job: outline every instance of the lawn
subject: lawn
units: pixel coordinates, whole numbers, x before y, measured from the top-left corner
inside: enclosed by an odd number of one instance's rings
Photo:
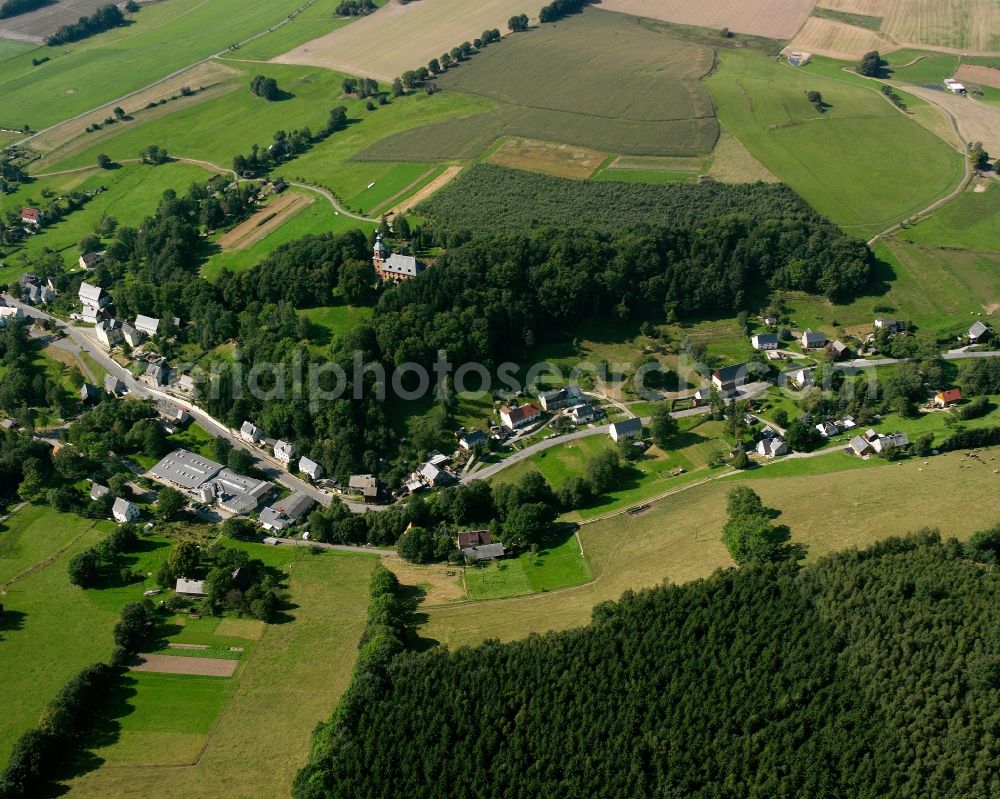
[[[382,142],[365,153],[367,157],[424,161],[472,158],[487,149],[501,136],[518,136],[585,147],[603,152],[642,155],[694,155],[709,152],[720,135],[710,99],[700,79],[712,69],[713,58],[711,49],[640,25],[626,17],[593,8],[550,25],[546,25],[521,36],[513,36],[478,53],[468,62],[442,75],[437,82],[446,94],[457,92],[489,99],[498,105],[495,111],[410,132]]]
[[[868,236],[924,208],[956,185],[962,179],[962,157],[932,134],[899,112],[874,87],[862,86],[849,77],[835,77],[807,66],[795,70],[750,51],[728,50],[720,54],[721,64],[707,81],[715,99],[720,121],[771,171],[844,229],[859,236]],[[822,116],[806,100],[806,91],[819,90],[830,107]]]
[[[469,598],[474,600],[502,598],[549,591],[585,583],[590,579],[591,575],[579,543],[570,528],[554,537],[552,541],[540,547],[538,552],[525,551],[515,558],[491,563],[467,567],[464,571],[465,586]]]
[[[0,719],[0,766],[5,764],[15,739],[36,723],[41,710],[71,676],[84,666],[109,656],[112,645],[111,632],[119,610],[95,599],[93,595],[71,585],[66,570],[70,557],[92,545],[113,528],[112,522],[93,520],[39,506],[27,506],[13,515],[0,533],[0,583],[6,591],[2,598],[6,613],[0,621],[0,660],[4,665],[4,695],[17,700],[5,702],[5,710]]]
[[[284,0],[248,5],[242,0],[172,0],[167,3],[146,4],[135,16],[133,24],[72,44],[56,48],[35,48],[0,63],[0,95],[5,99],[0,114],[0,127],[19,127],[26,122],[38,130],[139,89],[170,73],[217,53],[237,41],[268,29],[301,5],[300,0]],[[50,56],[50,61],[38,67],[31,66],[31,58]]]
[[[151,685],[140,684],[130,703],[135,712],[120,718],[124,733],[115,745],[101,752],[110,758],[107,764],[69,782],[71,796],[94,797],[133,795],[185,799],[195,796],[224,796],[230,799],[271,799],[289,796],[293,777],[306,760],[311,732],[318,722],[326,719],[350,678],[368,603],[367,580],[376,559],[370,556],[281,548],[227,541],[227,546],[237,546],[288,574],[289,604],[284,622],[267,626],[233,680],[217,679],[231,685],[231,693],[221,713],[217,710],[220,696],[189,681],[154,680]],[[150,755],[150,745],[162,750],[164,758],[187,758],[193,747],[189,729],[168,711],[172,695],[180,704],[176,715],[188,717],[205,744],[196,763],[171,769],[167,780],[163,769],[143,767],[139,762]],[[174,639],[200,643],[214,634],[204,626],[179,633]],[[222,633],[239,620],[225,619],[215,630]],[[207,720],[214,714],[215,722],[204,741]],[[112,763],[112,750],[130,762]],[[129,715],[139,715],[139,722],[133,725]],[[244,629],[237,630],[246,635],[256,634]]]
[[[995,252],[1000,251],[1000,233],[997,228],[997,221],[1000,217],[1000,185],[994,180],[984,184],[986,191],[976,191],[971,188],[924,220],[902,231],[897,235],[910,241],[946,247],[956,247]]]
[[[108,171],[99,170],[42,178],[20,186],[16,192],[2,199],[1,209],[14,209],[23,206],[44,206],[48,201],[42,192],[51,192],[54,198],[70,191],[84,191],[103,187],[107,189],[57,223],[44,227],[40,233],[30,237],[19,247],[3,249],[7,268],[0,268],[0,283],[14,280],[26,269],[22,255],[29,260],[38,257],[45,248],[58,252],[67,266],[75,269],[80,254],[78,244],[82,238],[92,233],[103,215],[112,216],[122,225],[136,225],[154,212],[165,190],[173,189],[183,194],[192,183],[206,180],[210,174],[200,167],[177,163],[153,167],[134,164]]]
[[[344,305],[318,307],[299,311],[300,315],[310,322],[309,339],[313,345],[325,345],[352,329],[359,323],[371,318],[373,311],[372,307],[361,307],[344,304]]]
[[[600,601],[619,598],[623,591],[655,586],[666,580],[679,583],[703,577],[732,564],[719,538],[725,519],[725,495],[736,479],[748,479],[767,505],[782,511],[776,522],[790,526],[792,540],[807,545],[809,560],[847,547],[861,547],[888,536],[904,534],[925,526],[940,528],[944,535],[966,538],[973,532],[995,524],[1000,511],[1000,477],[993,473],[1000,448],[984,452],[985,464],[972,463],[957,453],[930,458],[839,471],[834,481],[825,473],[797,474],[765,480],[754,478],[780,466],[693,487],[654,504],[650,511],[633,516],[623,515],[581,526],[579,535],[595,581],[562,591],[488,603],[426,608],[428,619],[420,634],[451,646],[477,643],[487,638],[505,640],[589,623],[592,607]],[[796,462],[795,468],[814,469],[814,463]],[[833,454],[814,459],[820,463],[841,457]]]

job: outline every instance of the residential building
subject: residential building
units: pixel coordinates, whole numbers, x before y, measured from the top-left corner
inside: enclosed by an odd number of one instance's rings
[[[834,340],[830,346],[835,359],[850,358],[853,354],[853,352],[849,346],[839,340]]]
[[[110,298],[101,287],[90,284],[86,282],[82,282],[80,286],[78,295],[79,299],[85,308],[90,307],[99,310],[110,302]]]
[[[794,384],[798,387],[801,388],[812,386],[814,381],[813,373],[813,369],[808,368],[806,369],[801,369],[793,373],[792,379]]]
[[[186,393],[193,394],[196,387],[194,378],[190,375],[181,375],[178,380],[177,386],[179,390]]]
[[[263,437],[262,431],[251,422],[245,420],[240,429],[240,435],[247,443],[258,444]]]
[[[577,386],[568,386],[561,389],[539,393],[538,398],[542,408],[546,411],[549,411],[570,406],[582,400],[582,394]]]
[[[20,217],[22,222],[35,228],[40,227],[44,221],[44,215],[39,209],[31,207],[22,208]]]
[[[95,328],[95,336],[98,340],[105,348],[110,350],[119,344],[123,339],[121,322],[116,319],[111,319],[98,322]]]
[[[139,314],[136,317],[133,325],[137,331],[151,337],[156,336],[159,331],[160,320],[155,318]]]
[[[99,321],[101,313],[100,309],[89,306],[83,306],[81,314],[81,320],[87,323],[95,324]]]
[[[428,462],[421,467],[418,473],[420,479],[427,485],[433,487],[437,487],[450,484],[455,480],[454,476],[449,472],[432,463]]]
[[[825,334],[821,332],[816,332],[808,329],[801,335],[801,345],[804,350],[822,348],[826,346],[828,340]]]
[[[754,335],[751,339],[751,344],[754,349],[759,351],[774,350],[778,349],[779,343],[778,337],[776,333],[760,333]]]
[[[532,403],[527,403],[518,407],[503,406],[500,410],[501,423],[512,431],[530,424],[537,420],[541,415],[541,411],[539,407]]]
[[[980,321],[976,321],[970,328],[967,335],[968,341],[972,344],[981,343],[989,338],[990,331],[989,327]]]
[[[110,488],[92,481],[90,489],[89,495],[92,500],[97,500],[110,494]]]
[[[633,417],[610,424],[609,432],[610,438],[616,442],[625,439],[633,439],[641,437],[643,429],[642,422],[639,417]]]
[[[461,436],[459,440],[459,445],[461,449],[469,451],[481,444],[486,445],[488,441],[487,437],[483,431],[475,430],[466,433]]]
[[[841,432],[840,427],[835,423],[831,421],[825,421],[816,425],[815,428],[825,439],[838,434]]]
[[[314,481],[322,478],[324,472],[323,467],[314,461],[304,456],[299,459],[298,471],[304,474]]]
[[[112,508],[112,515],[116,522],[123,523],[131,522],[138,518],[140,514],[140,509],[134,504],[126,500],[120,498],[116,498]]]
[[[894,433],[879,436],[873,440],[869,442],[872,449],[875,453],[881,453],[891,449],[909,446],[909,440],[907,435],[903,433]]]
[[[105,377],[103,385],[106,392],[116,396],[120,396],[126,393],[127,389],[124,383],[119,378],[112,374],[108,373]]]
[[[81,387],[79,394],[81,402],[87,404],[96,403],[99,399],[99,391],[97,387],[89,383],[84,382]]]
[[[850,440],[849,448],[854,454],[860,457],[865,457],[871,454],[872,450],[869,442],[865,437],[859,436],[855,436]]]
[[[78,260],[79,265],[82,269],[90,271],[94,269],[104,261],[104,252],[89,252],[80,256]]]
[[[772,436],[768,438],[762,438],[758,443],[756,450],[759,455],[766,458],[773,458],[788,454],[789,449],[786,443],[778,436]]]
[[[712,384],[725,398],[734,395],[739,387],[747,383],[749,375],[747,364],[738,364],[714,370],[712,374]]]
[[[259,518],[261,524],[266,530],[281,531],[298,522],[315,504],[315,500],[303,493],[295,492],[288,496],[275,502],[261,511]]]
[[[204,581],[185,578],[177,578],[175,585],[175,592],[180,596],[191,598],[204,598],[206,595],[204,588]]]
[[[349,489],[362,495],[366,503],[375,503],[379,500],[382,489],[381,483],[377,478],[370,474],[359,474],[350,476],[348,485]]]
[[[583,424],[591,422],[596,418],[597,412],[594,407],[588,404],[582,404],[573,408],[570,413],[570,417],[575,424]]]
[[[163,387],[169,384],[170,368],[165,358],[161,357],[157,357],[149,360],[145,371],[139,380],[152,387]]]
[[[278,440],[274,442],[273,451],[275,458],[284,465],[288,466],[294,454],[294,445],[288,442]]]
[[[21,309],[16,307],[0,306],[0,328],[6,325],[8,319],[14,319],[15,320],[24,318],[25,315]]]
[[[958,402],[962,399],[961,389],[957,388],[954,388],[939,392],[935,396],[933,402],[936,407],[943,408]]]
[[[126,322],[121,325],[121,332],[123,340],[131,347],[135,348],[141,344],[143,339],[142,334]]]
[[[463,554],[466,559],[471,561],[500,559],[504,557],[506,552],[502,543],[494,541],[489,531],[484,530],[459,532],[457,538],[457,547]]]
[[[876,318],[874,321],[873,326],[875,330],[886,330],[893,335],[901,332],[905,329],[906,325],[904,321],[893,319]]]

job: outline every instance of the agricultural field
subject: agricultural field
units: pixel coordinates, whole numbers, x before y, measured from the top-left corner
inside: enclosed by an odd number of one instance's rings
[[[1000,51],[1000,8],[991,0],[950,0],[946,3],[939,0],[891,0],[885,5],[883,30],[897,41],[909,44],[919,44],[958,49],[967,52]]]
[[[226,49],[233,43],[262,32],[284,19],[302,4],[299,0],[282,0],[249,6],[241,0],[172,0],[146,5],[135,16],[135,23],[59,48],[37,48],[0,63],[0,95],[5,99],[0,112],[0,127],[20,127],[26,123],[39,130],[143,88],[169,74]],[[30,59],[48,55],[51,61],[33,67]],[[220,19],[228,20],[224,27],[217,24]]]
[[[44,44],[45,39],[63,25],[76,22],[80,17],[89,15],[101,6],[105,4],[105,0],[60,0],[30,12],[17,15],[0,20],[0,38],[21,40],[35,44]]]
[[[958,198],[940,209],[929,217],[899,232],[897,236],[913,242],[950,248],[962,248],[990,252],[1000,251],[1000,238],[996,223],[1000,215],[1000,187],[995,180],[978,182]],[[982,289],[981,285],[969,288]]]
[[[134,710],[120,719],[126,734],[100,754],[109,757],[106,765],[70,781],[68,796],[81,798],[126,795],[158,796],[164,799],[223,796],[239,799],[269,799],[289,796],[293,777],[306,760],[310,735],[317,722],[326,719],[349,681],[368,603],[367,582],[376,559],[370,556],[246,545],[252,555],[289,574],[290,620],[255,630],[244,621],[224,619],[211,634],[250,639],[259,634],[234,679],[214,678],[215,682],[230,683],[229,695],[220,711],[220,688],[201,688],[208,679],[145,674],[137,677],[136,694],[127,701]],[[153,743],[161,752],[174,752],[173,765],[146,766]],[[196,757],[181,761],[192,748],[191,731],[205,738]],[[191,637],[179,635],[173,640],[205,643],[203,632]],[[267,734],[262,734],[262,719],[266,719]],[[176,714],[170,708],[179,702]]]
[[[135,225],[154,212],[163,192],[171,188],[183,194],[192,183],[206,180],[210,173],[200,167],[181,163],[152,166],[129,164],[110,170],[90,169],[67,174],[41,178],[22,186],[14,193],[3,198],[2,209],[18,209],[24,206],[44,206],[48,201],[42,192],[51,192],[54,198],[70,191],[85,191],[102,187],[107,189],[57,223],[47,226],[18,246],[2,248],[6,267],[0,269],[0,282],[9,282],[25,271],[27,262],[40,255],[45,248],[58,252],[67,266],[76,269],[79,256],[78,243],[83,237],[92,233],[103,215],[112,216],[122,225]]]
[[[874,88],[831,77],[808,66],[794,69],[751,52],[730,50],[721,53],[721,66],[708,80],[722,122],[762,164],[849,233],[867,237],[917,212],[952,189],[963,178],[963,157],[935,136],[899,112]],[[830,108],[821,116],[806,99],[806,91],[819,90]],[[857,148],[857,141],[866,141],[865,148]]]
[[[700,79],[712,69],[714,57],[711,48],[636,24],[628,18],[589,7],[586,12],[488,47],[469,62],[442,75],[437,82],[445,95],[458,92],[488,101],[494,110],[388,138],[362,153],[360,157],[381,160],[441,160],[473,158],[505,135],[569,144],[611,154],[690,156],[710,152],[719,135],[710,97]],[[595,80],[582,82],[582,75],[593,75]],[[536,79],[541,73],[550,77],[545,82]]]
[[[472,4],[462,0],[423,0],[422,2],[405,4],[392,3],[346,27],[301,45],[273,59],[277,63],[313,65],[351,74],[371,76],[388,82],[405,71],[426,65],[428,61],[464,41],[478,37],[483,30],[497,28],[507,33],[506,22],[512,15],[522,13],[526,10],[518,0],[481,0]]]
[[[727,28],[733,31],[776,39],[789,39],[802,26],[812,10],[815,0],[766,0],[762,2],[748,3],[737,0],[710,0],[698,3],[691,3],[684,0],[602,0],[600,7],[625,14],[651,18],[678,24],[718,29]]]
[[[942,110],[954,118],[962,139],[967,142],[981,142],[989,153],[1000,153],[1000,107],[969,96],[963,97],[947,91],[939,91],[920,86],[912,86],[909,91]]]
[[[987,86],[1000,89],[1000,69],[987,66],[963,63],[954,74],[954,78],[967,85],[974,86]]]
[[[563,177],[583,179],[590,177],[607,158],[605,153],[567,145],[513,137],[507,139],[486,158],[489,162],[513,168],[518,168]]]
[[[315,196],[297,191],[288,191],[269,203],[250,217],[221,236],[216,243],[226,252],[246,250],[267,236],[314,202]]]
[[[882,465],[842,469],[833,481],[826,470],[859,461],[839,452],[810,460],[826,463],[814,473],[755,479],[779,468],[809,471],[815,466],[788,461],[745,475],[736,475],[689,488],[653,505],[649,511],[633,515],[622,515],[580,526],[579,536],[594,579],[592,583],[565,590],[486,603],[425,608],[429,620],[421,629],[421,635],[453,647],[489,639],[512,640],[533,633],[588,624],[592,607],[600,601],[618,598],[624,590],[655,586],[666,580],[679,583],[702,577],[733,564],[719,538],[725,519],[725,493],[738,481],[749,480],[767,505],[782,511],[776,522],[790,526],[792,541],[806,544],[810,561],[839,549],[865,546],[876,540],[926,527],[938,527],[944,535],[962,538],[994,524],[1000,511],[999,476],[993,473],[1000,449],[984,450],[985,464],[970,462],[959,453]],[[911,498],[919,492],[922,502],[913,505]]]
[[[852,25],[825,17],[814,16],[809,18],[791,40],[790,47],[812,53],[848,60],[858,59],[866,52],[877,49],[881,54],[893,48],[893,43],[878,31]]]
[[[303,44],[323,36],[356,21],[357,17],[340,17],[336,15],[336,9],[341,0],[318,0],[289,21],[266,35],[245,44],[230,53],[226,57],[240,60],[267,61]],[[389,0],[373,0],[379,6],[386,4]]]

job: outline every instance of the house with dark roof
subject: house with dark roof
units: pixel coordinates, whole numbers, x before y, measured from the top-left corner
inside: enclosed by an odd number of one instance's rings
[[[379,233],[374,246],[372,263],[380,280],[399,282],[414,279],[426,268],[412,256],[404,255],[398,253],[390,254],[389,250]]]
[[[260,442],[263,437],[262,431],[250,421],[244,421],[240,429],[240,436],[249,443],[256,444]]]
[[[315,504],[315,500],[305,494],[295,492],[262,510],[259,517],[260,524],[267,530],[272,531],[281,531],[298,522]]]
[[[459,440],[459,445],[462,450],[471,450],[475,447],[480,444],[486,445],[488,441],[487,437],[483,431],[479,430],[474,430],[466,433],[461,436]]]
[[[749,376],[747,364],[743,363],[729,366],[714,370],[712,374],[712,385],[725,397],[729,397],[736,393],[738,388],[748,382]]]
[[[567,386],[560,389],[549,391],[539,393],[538,398],[542,408],[546,411],[550,411],[572,405],[582,400],[582,394],[577,386]]]
[[[828,340],[825,334],[821,332],[816,332],[808,329],[801,335],[801,345],[804,350],[824,348],[827,344]]]
[[[459,532],[457,538],[457,547],[468,561],[489,560],[501,559],[507,554],[502,543],[494,541],[489,531],[484,530]]]
[[[634,439],[642,436],[643,426],[640,417],[631,417],[631,418],[612,423],[609,428],[609,434],[612,440],[616,442],[625,439]]]
[[[294,445],[288,442],[282,440],[278,440],[274,442],[273,451],[275,458],[287,467],[291,460],[294,454]]]
[[[84,382],[81,387],[79,395],[82,402],[86,404],[90,404],[98,401],[100,396],[98,388],[90,383]]]
[[[972,344],[981,343],[989,338],[990,328],[981,321],[976,321],[969,329],[967,336],[968,341]]]
[[[116,396],[120,396],[126,393],[127,389],[124,383],[119,378],[112,374],[109,373],[105,375],[103,386],[106,392]]]
[[[89,252],[79,256],[78,263],[81,268],[88,271],[94,269],[104,261],[104,253],[100,252]]]
[[[776,333],[757,333],[751,339],[751,344],[754,349],[759,351],[776,350],[779,345],[779,340]]]

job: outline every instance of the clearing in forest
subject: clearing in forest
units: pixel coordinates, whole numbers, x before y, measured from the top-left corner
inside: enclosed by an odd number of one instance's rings
[[[247,249],[271,233],[314,201],[313,197],[291,192],[281,195],[267,206],[224,234],[217,242],[225,251],[236,251]]]
[[[757,0],[751,3],[744,0],[705,0],[695,3],[685,0],[602,0],[601,7],[608,10],[680,24],[722,29],[726,27],[733,31],[778,39],[787,39],[794,35],[812,11],[815,0]]]
[[[507,34],[507,21],[511,16],[526,12],[523,0],[421,0],[409,4],[388,3],[377,11],[347,26],[295,48],[272,60],[281,63],[318,66],[355,75],[371,76],[389,82],[406,70],[415,69],[465,41],[479,37],[484,30],[496,28]]]

